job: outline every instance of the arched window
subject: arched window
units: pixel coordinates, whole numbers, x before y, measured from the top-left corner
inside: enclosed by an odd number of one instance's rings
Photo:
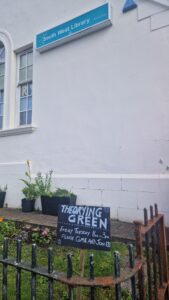
[[[4,128],[3,127],[3,123],[4,107],[4,87],[5,71],[5,49],[4,45],[0,40],[0,129]]]
[[[33,61],[32,44],[30,50],[30,45],[23,50],[21,54],[19,51],[14,52],[13,50],[14,48],[12,40],[9,33],[2,29],[0,29],[0,137],[34,132],[35,128],[32,124],[32,77]],[[17,90],[16,87],[16,81],[17,83]],[[15,71],[17,66],[17,72]]]

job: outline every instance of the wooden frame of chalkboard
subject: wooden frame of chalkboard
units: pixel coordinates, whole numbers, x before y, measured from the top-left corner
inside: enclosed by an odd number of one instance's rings
[[[76,247],[82,249],[91,249],[109,251],[111,247],[110,238],[110,207],[85,206],[80,206],[78,205],[74,206],[68,205],[59,205],[58,214],[57,239],[57,244],[64,246]]]

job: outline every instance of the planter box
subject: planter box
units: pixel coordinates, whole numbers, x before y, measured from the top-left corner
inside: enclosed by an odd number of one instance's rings
[[[22,212],[30,212],[34,211],[35,201],[35,199],[31,200],[27,199],[23,198],[25,199],[22,199]]]
[[[44,214],[56,216],[58,216],[58,207],[60,204],[71,205],[76,205],[76,200],[77,196],[76,195],[73,195],[69,196],[55,196],[51,197],[47,196],[41,196],[42,212]]]
[[[0,208],[3,208],[6,194],[6,192],[0,192]]]

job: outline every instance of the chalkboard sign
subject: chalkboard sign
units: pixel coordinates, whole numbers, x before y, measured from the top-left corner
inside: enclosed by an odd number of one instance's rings
[[[75,247],[83,249],[92,249],[110,251],[110,208],[106,207],[84,206],[79,206],[59,205],[58,216],[57,239],[57,244],[67,246]]]

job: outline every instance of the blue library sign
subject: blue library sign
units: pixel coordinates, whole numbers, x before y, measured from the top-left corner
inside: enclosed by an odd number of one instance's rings
[[[105,3],[105,4],[94,9],[75,18],[55,27],[41,33],[37,34],[36,39],[36,49],[41,52],[60,45],[74,39],[87,34],[108,26],[111,25],[110,7],[110,3]]]

